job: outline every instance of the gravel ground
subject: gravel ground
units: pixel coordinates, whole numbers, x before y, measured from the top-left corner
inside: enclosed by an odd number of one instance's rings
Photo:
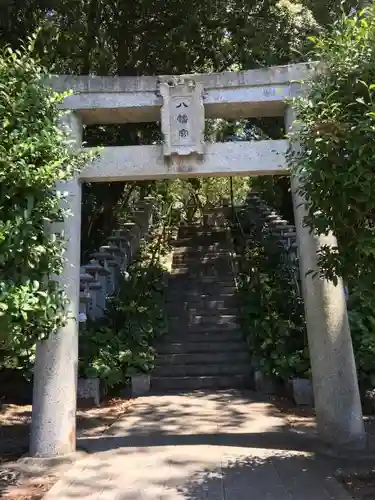
[[[71,462],[61,461],[50,463],[36,464],[26,458],[21,458],[28,451],[29,429],[31,417],[31,405],[2,404],[0,408],[0,498],[10,500],[40,500],[71,464]],[[98,407],[79,409],[77,413],[77,433],[79,437],[86,437],[101,434],[121,416],[127,412],[132,403],[129,399],[113,398],[105,401]]]

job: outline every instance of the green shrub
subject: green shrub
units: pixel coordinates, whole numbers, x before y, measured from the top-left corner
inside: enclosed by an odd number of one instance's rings
[[[46,71],[33,56],[33,46],[35,39],[31,39],[28,47],[16,52],[7,47],[0,52],[0,273],[0,364],[12,366],[17,365],[17,358],[25,356],[32,359],[35,341],[53,334],[65,322],[67,298],[53,278],[61,272],[63,263],[63,243],[60,237],[46,230],[50,224],[59,221],[68,215],[61,208],[61,198],[55,190],[56,183],[71,178],[87,160],[87,155],[73,151],[66,132],[59,125],[62,112],[58,106],[67,94],[57,94],[43,84],[48,75]]]
[[[306,92],[293,103],[299,123],[292,135],[301,145],[300,151],[289,154],[289,164],[302,181],[301,192],[307,200],[308,215],[305,222],[317,232],[327,234],[330,230],[337,236],[338,247],[323,246],[319,256],[320,273],[334,282],[341,276],[348,285],[350,297],[349,306],[349,316],[359,377],[362,386],[373,385],[375,372],[374,362],[375,328],[375,178],[374,174],[375,140],[375,4],[361,11],[348,16],[343,15],[335,24],[332,30],[313,40],[315,47],[313,58],[322,61],[324,66],[306,85]]]
[[[320,257],[320,265],[323,273],[331,280],[340,275],[346,282],[355,283],[360,279],[361,284],[373,289],[375,278],[375,246],[374,231],[375,209],[375,179],[374,175],[375,135],[375,4],[360,13],[347,17],[343,16],[335,25],[333,31],[315,40],[315,58],[323,62],[325,66],[307,85],[306,95],[297,99],[294,104],[301,127],[292,134],[302,145],[299,153],[289,155],[290,166],[301,176],[302,191],[308,202],[307,225],[321,233],[334,232],[338,239],[339,249],[323,247]]]
[[[109,300],[108,307],[103,318],[83,325],[80,332],[80,375],[88,377],[99,377],[106,387],[111,387],[120,383],[124,383],[131,373],[140,372],[148,373],[153,369],[155,354],[154,344],[157,339],[166,332],[165,305],[165,269],[163,265],[163,259],[168,249],[169,231],[158,231],[150,236],[150,240],[142,245],[136,260],[122,276],[119,288],[116,294]]]
[[[303,301],[300,295],[295,279],[298,270],[292,268],[291,264],[284,259],[284,251],[272,237],[266,235],[263,231],[262,223],[254,212],[245,211],[247,220],[252,220],[251,224],[244,225],[244,236],[237,239],[243,244],[239,247],[239,253],[242,253],[240,264],[239,289],[239,298],[241,306],[241,318],[254,368],[267,375],[273,375],[285,381],[294,376],[309,376],[309,360],[304,315]]]
[[[375,386],[375,311],[374,297],[370,295],[366,297],[360,293],[353,292],[349,298],[348,307],[348,312],[354,351],[356,359],[358,375],[361,390],[364,391]]]

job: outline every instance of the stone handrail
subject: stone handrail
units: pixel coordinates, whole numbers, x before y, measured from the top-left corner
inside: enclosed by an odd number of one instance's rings
[[[289,222],[281,217],[278,213],[270,208],[261,198],[258,194],[249,194],[247,202],[255,208],[257,209],[263,221],[263,232],[266,237],[272,236],[278,245],[283,249],[282,256],[283,259],[291,273],[294,282],[300,296],[301,294],[300,282],[299,275],[299,262],[298,247],[296,237],[296,230],[294,225],[289,224]]]
[[[106,308],[107,299],[116,292],[121,274],[126,270],[133,260],[141,243],[147,236],[152,223],[153,213],[152,197],[147,197],[136,204],[136,208],[130,220],[122,225],[119,229],[113,231],[107,242],[91,255],[92,259],[88,263],[81,266],[80,283],[80,298],[79,321],[94,320],[103,316]]]
[[[281,218],[279,214],[270,208],[261,198],[257,193],[249,193],[246,201],[244,205],[240,207],[234,207],[234,213],[241,230],[243,231],[242,226],[237,216],[237,210],[245,209],[250,206],[255,209],[258,213],[262,222],[262,231],[265,238],[270,237],[274,237],[276,242],[282,249],[282,258],[286,264],[291,273],[293,281],[300,296],[301,295],[300,278],[299,280],[298,250],[295,226],[290,224],[285,220]],[[237,257],[233,250],[232,255],[232,266],[234,275],[238,275],[238,264]]]

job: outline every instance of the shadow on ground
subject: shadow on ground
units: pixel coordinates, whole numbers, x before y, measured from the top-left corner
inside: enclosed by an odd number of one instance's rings
[[[317,460],[312,456],[291,452],[287,453],[275,450],[265,453],[259,450],[249,456],[243,454],[243,449],[234,451],[219,447],[209,449],[189,447],[173,451],[145,448],[136,450],[123,449],[117,450],[116,454],[103,453],[100,460],[87,461],[85,468],[75,475],[67,479],[68,488],[64,490],[64,499],[89,498],[96,498],[96,494],[104,494],[106,498],[120,500],[268,500],[347,500],[351,498],[333,476],[334,464]],[[58,498],[62,490],[57,490],[56,495],[45,499]]]
[[[79,440],[79,444],[92,453],[84,460],[76,464],[50,492],[45,500],[71,499],[94,500],[104,497],[109,500],[285,500],[350,500],[349,496],[333,476],[338,464],[337,460],[319,457],[313,452],[316,441],[312,436],[291,431],[281,412],[270,401],[250,392],[226,391],[210,393],[200,391],[188,394],[143,397],[138,399],[130,412],[99,437]]]
[[[323,472],[322,463],[317,463],[313,456],[291,455],[284,455],[276,451],[272,456],[262,457],[230,457],[222,463],[221,467],[198,472],[188,479],[182,486],[177,488],[183,494],[182,498],[193,500],[201,500],[205,498],[232,500],[273,499],[282,500],[286,499],[313,500],[323,500],[332,498],[331,494],[345,496],[343,489],[336,481],[332,473],[332,467],[326,468]]]
[[[197,391],[192,394],[173,396],[151,396],[142,398],[135,406],[136,411],[128,414],[125,420],[118,421],[104,434],[98,438],[77,440],[80,447],[91,452],[98,452],[125,447],[194,446],[201,445],[307,451],[314,451],[315,435],[295,432],[290,429],[281,412],[269,400],[251,392],[225,391],[210,393],[203,391]]]

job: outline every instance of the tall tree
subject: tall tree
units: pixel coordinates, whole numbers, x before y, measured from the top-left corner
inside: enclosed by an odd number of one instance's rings
[[[0,45],[10,44],[14,48],[38,27],[42,26],[37,46],[43,62],[53,73],[112,75],[148,75],[250,69],[266,65],[281,64],[303,60],[308,49],[307,35],[315,33],[324,27],[341,8],[338,0],[237,0],[142,0],[0,0]],[[115,189],[105,185],[85,188],[83,212],[84,241],[93,243],[92,234],[103,235],[102,229],[111,230],[112,214],[126,194],[122,186],[117,185]],[[157,139],[158,130],[153,124],[128,124],[117,127],[112,126],[87,128],[85,135],[89,144],[109,143],[113,145],[135,144]],[[270,124],[259,124],[269,134]],[[218,132],[220,137],[227,135],[227,129]],[[357,2],[348,1],[348,9]],[[276,121],[270,128],[280,128]]]
[[[249,68],[270,64],[281,64],[300,59],[306,45],[306,35],[315,32],[328,23],[341,7],[337,0],[307,0],[300,2],[288,0],[192,0],[188,3],[184,0],[133,0],[0,0],[0,44],[10,43],[14,47],[40,24],[44,26],[39,45],[45,61],[57,72],[129,75],[194,72]],[[348,1],[348,9],[357,3]]]

